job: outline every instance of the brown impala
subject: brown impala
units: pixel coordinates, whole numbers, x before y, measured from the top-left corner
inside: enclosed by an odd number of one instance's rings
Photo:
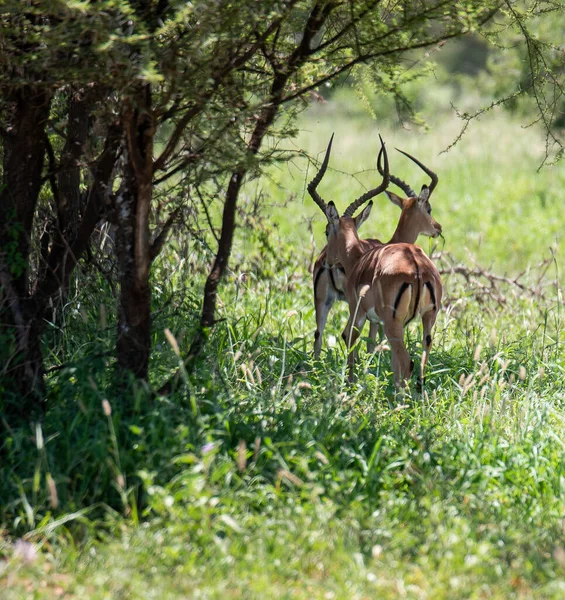
[[[411,244],[415,243],[420,234],[436,236],[437,232],[441,233],[442,227],[431,215],[432,210],[429,199],[438,182],[438,176],[415,158],[405,152],[398,150],[417,164],[431,179],[429,188],[423,186],[419,196],[406,182],[391,174],[389,179],[407,195],[404,199],[386,190],[387,197],[402,210],[395,232],[388,243],[402,242]],[[327,247],[324,248],[313,266],[313,281],[316,323],[314,350],[315,357],[319,357],[322,345],[322,338],[329,312],[336,300],[345,301],[345,272],[341,264],[329,267],[326,256]],[[323,164],[318,175],[307,188],[314,191],[327,167],[327,162],[325,168]],[[384,243],[377,239],[360,240],[367,250]],[[371,322],[369,337],[375,341],[379,325]],[[365,219],[361,213],[354,218],[358,229]],[[376,195],[372,190],[362,197],[367,200]],[[384,177],[380,160],[382,150],[379,154],[378,167],[380,174]],[[351,216],[349,211],[342,216]],[[329,224],[326,228],[326,236],[328,232]]]
[[[341,265],[345,275],[345,296],[350,308],[350,317],[343,334],[349,353],[349,378],[353,381],[356,350],[351,350],[357,339],[367,318],[373,323],[382,322],[392,351],[392,365],[396,387],[403,387],[412,374],[413,365],[404,343],[404,328],[417,314],[421,316],[423,324],[423,348],[419,382],[424,383],[424,372],[432,342],[431,332],[441,303],[442,287],[440,276],[435,266],[420,248],[411,243],[398,243],[394,236],[389,244],[363,241],[358,237],[357,229],[370,213],[372,202],[355,219],[350,216],[367,199],[362,196],[349,205],[341,219],[333,202],[326,204],[316,190],[327,168],[332,143],[331,139],[320,171],[308,187],[311,196],[328,218],[327,233],[326,261],[329,268]],[[434,174],[431,189],[425,185],[417,198],[410,188],[404,189],[410,197],[404,200],[393,194],[388,194],[392,201],[397,202],[403,207],[399,226],[406,221],[406,217],[413,209],[428,215],[427,227],[418,226],[412,230],[434,237],[441,233],[441,226],[430,217],[429,195],[438,181]],[[383,179],[379,187],[369,193],[372,197],[385,190],[390,180],[387,154],[382,139],[378,162]],[[381,166],[381,155],[384,155],[384,172]]]

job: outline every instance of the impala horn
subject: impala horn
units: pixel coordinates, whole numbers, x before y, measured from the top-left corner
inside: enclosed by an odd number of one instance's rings
[[[423,164],[418,160],[409,154],[397,148],[395,149],[410,159],[415,163],[430,177],[431,181],[429,188],[430,197],[438,182],[438,178],[437,174],[430,170]],[[415,196],[417,194],[411,194]]]
[[[310,182],[307,187],[309,193],[315,202],[325,214],[327,206],[325,202],[316,190],[326,171],[328,165],[334,134],[332,133],[323,162],[317,174]]]
[[[407,197],[413,197],[417,196],[416,192],[405,182],[401,179],[391,174],[389,176],[390,182],[398,187],[405,193]],[[379,172],[383,177],[384,174],[381,163],[381,152],[379,155],[377,166]]]
[[[343,214],[346,217],[351,217],[358,207],[365,203],[368,200],[376,196],[385,190],[388,186],[390,181],[389,166],[388,157],[385,146],[381,136],[379,134],[379,138],[381,142],[381,148],[379,152],[377,163],[379,170],[379,172],[383,178],[381,184],[377,187],[368,191],[357,199],[347,207]],[[384,172],[380,167],[381,157],[384,154]]]

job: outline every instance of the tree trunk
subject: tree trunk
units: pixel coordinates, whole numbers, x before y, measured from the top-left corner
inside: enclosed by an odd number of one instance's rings
[[[70,88],[67,93],[66,110],[67,123],[65,141],[58,163],[52,148],[48,144],[49,168],[49,178],[56,208],[55,226],[51,227],[44,234],[47,239],[44,243],[50,247],[49,253],[41,265],[37,285],[46,278],[49,258],[56,258],[63,272],[72,270],[67,269],[67,262],[73,264],[72,247],[76,242],[79,230],[85,195],[81,191],[81,166],[80,161],[84,156],[84,150],[87,142],[90,126],[92,108],[101,94],[99,88],[90,87],[81,89]],[[63,278],[60,282],[59,293],[51,298],[52,310],[46,310],[46,319],[60,324],[64,322],[61,318],[63,308],[67,303],[69,278]]]
[[[232,173],[228,185],[222,218],[222,230],[214,263],[205,283],[202,311],[198,330],[193,340],[188,354],[184,361],[184,365],[189,370],[204,348],[209,328],[214,324],[217,298],[217,290],[220,282],[225,273],[231,252],[236,224],[235,218],[240,189],[248,169],[242,167]],[[275,76],[271,88],[271,95],[272,101],[261,112],[247,146],[247,154],[254,157],[258,152],[266,134],[277,114],[288,77],[288,73],[280,73]],[[161,395],[167,395],[177,385],[181,371],[177,371],[157,392]]]
[[[6,407],[6,413],[13,412],[25,416],[44,401],[43,375],[44,369],[40,343],[41,325],[36,306],[29,292],[29,270],[30,244],[34,215],[42,182],[42,172],[45,150],[45,130],[50,108],[50,94],[46,91],[25,87],[8,98],[9,106],[5,124],[3,178],[0,199],[0,321],[1,330],[0,349],[0,392],[12,391],[17,399],[17,404],[10,404],[11,410]]]
[[[70,90],[67,102],[67,133],[65,143],[59,163],[58,186],[59,196],[57,206],[59,231],[69,246],[76,237],[79,224],[79,217],[81,209],[81,193],[80,189],[81,175],[80,159],[83,155],[88,136],[91,109],[97,95],[96,90]]]
[[[214,324],[218,285],[226,270],[231,251],[236,224],[235,220],[238,197],[243,180],[247,172],[246,167],[233,172],[228,185],[222,219],[222,229],[214,264],[208,276],[205,286],[203,304],[200,323],[201,330],[210,327]],[[289,73],[278,73],[274,78],[271,89],[271,101],[261,112],[247,146],[247,151],[250,156],[254,156],[258,153],[264,138],[269,128],[276,118]]]
[[[42,184],[42,172],[45,150],[45,130],[49,113],[50,97],[47,92],[26,88],[15,94],[11,101],[5,129],[8,133],[4,137],[3,187],[0,191],[0,249],[2,253],[3,266],[8,266],[11,273],[15,292],[19,299],[25,299],[28,294],[30,241],[34,214],[40,189]]]
[[[133,373],[138,378],[147,379],[150,347],[151,313],[151,292],[147,276],[139,277],[135,253],[137,217],[139,190],[131,168],[126,168],[125,183],[117,199],[116,213],[118,224],[116,235],[116,244],[118,255],[120,288],[117,343],[117,351],[118,363],[121,368]]]
[[[45,311],[50,297],[67,284],[74,267],[86,248],[91,234],[100,218],[104,208],[107,186],[113,171],[122,131],[118,122],[110,125],[104,149],[92,169],[93,180],[87,193],[82,217],[75,227],[77,230],[69,250],[70,239],[66,244],[54,243],[42,252],[45,263],[40,270],[32,292],[27,270],[30,250],[29,245],[38,195],[41,188],[41,173],[45,148],[45,125],[49,111],[49,99],[45,94],[31,95],[29,90],[16,101],[4,128],[15,133],[5,141],[4,174],[4,187],[0,196],[0,240],[1,244],[0,261],[0,370],[0,395],[5,399],[4,414],[9,417],[16,416],[28,419],[38,407],[42,407],[45,396],[43,377],[44,371],[41,344]],[[26,269],[25,276],[18,272],[18,265]],[[11,402],[9,397],[15,398],[18,402]]]
[[[141,379],[147,379],[150,351],[151,317],[151,290],[149,284],[151,258],[149,216],[153,190],[153,139],[155,130],[151,108],[151,91],[148,85],[140,89],[134,98],[127,102],[123,118],[128,150],[122,192],[118,195],[116,211],[118,221],[117,244],[120,269],[120,288],[117,351],[118,365]]]
[[[97,159],[91,171],[92,177],[89,188],[85,194],[85,200],[80,199],[83,207],[81,216],[77,231],[69,250],[64,244],[53,244],[47,258],[47,267],[44,275],[37,284],[34,296],[40,301],[46,301],[56,293],[61,287],[65,287],[77,262],[87,249],[91,236],[96,226],[107,210],[108,198],[108,187],[111,192],[111,179],[122,137],[122,128],[120,122],[114,122],[109,125],[103,150]]]
[[[218,285],[226,269],[231,252],[232,243],[236,225],[235,221],[237,202],[245,171],[241,170],[232,174],[227,189],[222,218],[222,225],[221,234],[215,259],[213,266],[207,278],[204,290],[203,306],[200,324],[201,328],[206,328],[210,327],[214,324]]]

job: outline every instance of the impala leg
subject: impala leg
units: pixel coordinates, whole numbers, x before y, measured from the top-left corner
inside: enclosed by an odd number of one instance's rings
[[[354,308],[347,325],[342,334],[344,341],[349,352],[348,356],[349,378],[350,383],[354,381],[354,365],[357,355],[357,348],[355,344],[360,335],[366,320],[366,315],[364,312],[360,314],[360,308],[356,311]],[[355,316],[355,320],[352,318]]]
[[[375,351],[376,346],[376,342],[380,327],[378,322],[371,322],[370,325],[369,337],[370,339],[367,343],[367,352],[372,353]]]
[[[423,391],[425,383],[425,371],[432,343],[432,337],[431,332],[437,316],[437,311],[431,310],[422,315],[423,329],[422,354],[418,384],[419,391]]]
[[[322,345],[322,338],[329,312],[334,304],[336,297],[334,293],[329,288],[329,284],[327,270],[320,275],[314,292],[315,296],[315,305],[316,321],[317,327],[314,336],[314,357],[319,358]]]
[[[392,367],[394,376],[395,386],[397,389],[405,387],[406,381],[410,378],[413,366],[413,362],[410,357],[404,343],[404,329],[401,323],[392,319],[385,324],[385,334],[390,344],[392,355]]]

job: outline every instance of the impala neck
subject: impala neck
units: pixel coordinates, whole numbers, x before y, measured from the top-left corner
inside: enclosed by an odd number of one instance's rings
[[[362,241],[359,237],[353,219],[347,218],[342,218],[340,224],[338,236],[338,242],[339,246],[338,255],[339,260],[345,270],[346,274],[350,272],[353,265],[364,252],[362,245]]]
[[[408,217],[407,213],[403,211],[401,214],[398,224],[392,237],[388,243],[404,243],[415,244],[420,232],[416,226],[411,221]]]

